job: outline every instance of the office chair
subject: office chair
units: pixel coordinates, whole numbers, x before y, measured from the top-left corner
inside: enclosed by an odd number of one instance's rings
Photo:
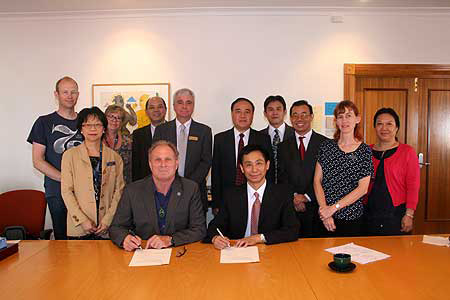
[[[45,193],[35,190],[15,190],[0,194],[0,234],[8,239],[49,239],[52,232],[52,229],[44,230],[46,209]]]

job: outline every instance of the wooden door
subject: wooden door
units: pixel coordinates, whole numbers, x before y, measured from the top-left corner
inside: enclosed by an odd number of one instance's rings
[[[384,107],[393,107],[399,115],[400,123],[399,140],[412,146],[418,154],[423,153],[424,163],[421,169],[421,184],[419,202],[415,216],[415,224],[414,233],[450,233],[450,80],[450,65],[344,65],[344,98],[355,102],[361,110],[365,141],[370,144],[375,142],[375,132],[373,128],[373,117],[377,109]]]
[[[419,117],[421,121],[419,124],[419,134],[420,140],[418,148],[419,153],[423,153],[423,163],[421,169],[421,183],[420,200],[417,213],[425,218],[417,218],[417,225],[426,232],[445,233],[450,233],[450,119],[450,79],[420,79],[419,84],[420,106]]]

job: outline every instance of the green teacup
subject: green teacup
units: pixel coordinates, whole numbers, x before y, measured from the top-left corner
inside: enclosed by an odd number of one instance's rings
[[[337,268],[344,268],[348,266],[351,262],[351,256],[350,254],[340,253],[336,253],[338,254],[334,254],[334,262]]]

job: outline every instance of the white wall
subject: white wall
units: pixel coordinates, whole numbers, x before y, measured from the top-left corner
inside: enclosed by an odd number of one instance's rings
[[[238,96],[248,97],[254,101],[257,107],[253,128],[263,128],[262,103],[268,94],[282,94],[290,104],[297,99],[309,99],[312,103],[320,104],[327,100],[341,100],[343,92],[343,63],[450,63],[450,36],[446,33],[450,25],[450,16],[415,16],[389,15],[345,16],[342,24],[331,24],[328,16],[232,16],[195,15],[173,16],[160,16],[109,18],[82,18],[0,19],[0,79],[1,85],[0,116],[0,160],[0,192],[18,188],[42,189],[42,176],[32,168],[31,147],[25,140],[34,121],[38,116],[53,111],[56,106],[52,94],[56,80],[65,75],[73,76],[81,86],[78,110],[91,104],[91,84],[96,83],[131,83],[170,82],[173,90],[190,86],[197,94],[195,119],[211,126],[215,134],[230,127],[229,104]]]

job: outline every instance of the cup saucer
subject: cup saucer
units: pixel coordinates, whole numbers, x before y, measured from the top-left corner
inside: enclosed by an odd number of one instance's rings
[[[353,263],[349,263],[347,266],[343,267],[338,267],[335,263],[334,261],[331,262],[327,265],[334,271],[342,273],[349,272],[353,271],[356,267],[357,266]]]

